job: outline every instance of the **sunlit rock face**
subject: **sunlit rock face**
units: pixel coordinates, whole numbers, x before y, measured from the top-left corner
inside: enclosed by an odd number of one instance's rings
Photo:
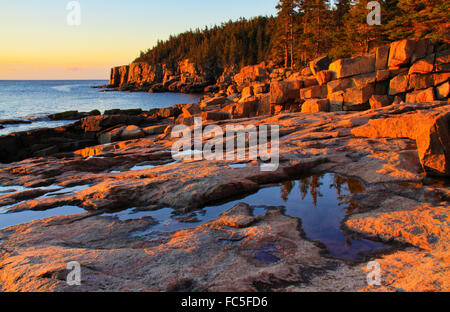
[[[297,72],[291,69],[281,68],[265,62],[240,68],[236,65],[226,66],[220,76],[203,68],[202,64],[196,64],[190,59],[181,60],[175,67],[170,69],[164,64],[150,65],[142,63],[137,63],[112,69],[110,87],[125,91],[176,92],[196,92],[205,93],[205,97],[210,98],[225,96],[231,101],[240,102],[252,96],[258,96],[252,113],[274,114],[294,112],[330,111],[361,111],[378,108],[401,102],[414,103],[430,103],[436,100],[448,100],[449,95],[450,63],[450,51],[448,43],[406,39],[375,48],[369,54],[331,61],[328,56],[322,56],[310,62],[309,67]],[[328,101],[330,104],[316,105]],[[315,103],[315,107],[311,110],[311,103]],[[383,96],[383,102],[376,101]],[[269,109],[260,109],[268,105]],[[237,115],[231,117],[242,118]]]
[[[431,110],[422,110],[414,111],[397,116],[379,119],[370,120],[369,123],[353,130],[352,133],[357,136],[376,138],[382,137],[391,138],[400,138],[407,137],[416,140],[420,159],[423,166],[430,175],[450,176],[450,112],[448,104]]]
[[[165,64],[150,64],[143,62],[136,62],[126,65],[112,68],[108,88],[118,88],[124,91],[142,91],[159,92],[166,91],[174,92],[195,93],[202,92],[211,79],[211,73],[189,59],[183,59],[173,68],[169,67]]]
[[[431,179],[447,156],[445,146],[439,145],[446,141],[449,105],[446,101],[423,104],[398,104],[362,112],[293,113],[233,120],[205,121],[204,125],[226,126],[238,122],[244,126],[280,125],[280,166],[275,172],[263,172],[259,161],[190,161],[174,160],[170,151],[176,139],[171,137],[170,130],[176,121],[173,113],[184,114],[183,107],[147,112],[130,112],[125,119],[131,122],[119,130],[145,137],[72,149],[46,157],[24,157],[21,161],[0,165],[0,225],[3,213],[5,228],[0,231],[0,288],[4,291],[55,291],[78,290],[65,284],[67,262],[75,260],[81,264],[84,276],[81,290],[93,291],[114,290],[159,291],[193,290],[226,291],[378,290],[401,291],[448,290],[448,202],[450,195],[445,180]],[[367,288],[367,255],[374,250],[382,253],[372,255],[370,259],[379,261],[383,271],[382,286]],[[184,111],[194,115],[208,106],[191,106]],[[139,120],[153,119],[154,125],[132,124],[137,115]],[[51,136],[66,136],[63,130],[51,130]],[[340,178],[328,179],[324,172],[335,172]],[[390,247],[388,254],[378,244]],[[316,217],[326,210],[326,217]],[[211,139],[202,138],[204,145]],[[92,116],[93,121],[104,117]]]

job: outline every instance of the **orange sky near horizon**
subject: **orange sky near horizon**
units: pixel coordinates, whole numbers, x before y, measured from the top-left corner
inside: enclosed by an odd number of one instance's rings
[[[0,4],[0,29],[2,29],[0,56],[0,80],[12,80],[109,79],[110,67],[131,63],[139,54],[141,50],[146,50],[154,45],[158,39],[167,39],[169,35],[200,27],[209,26],[244,16],[248,18],[259,15],[274,15],[276,0],[234,0],[220,1],[198,0],[171,0],[164,2],[153,0],[132,0],[128,1],[112,0],[80,0],[81,22],[80,26],[68,26],[66,17],[71,11],[65,8],[70,1],[60,0],[15,0]]]

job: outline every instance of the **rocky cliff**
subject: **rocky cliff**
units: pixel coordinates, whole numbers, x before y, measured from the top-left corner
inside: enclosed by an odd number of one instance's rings
[[[450,61],[450,48],[448,44],[436,43],[426,40],[402,40],[374,49],[371,53],[350,58],[337,60],[333,62],[325,55],[311,62],[310,66],[298,72],[289,69],[277,68],[265,63],[241,68],[237,66],[227,66],[217,80],[213,79],[214,75],[188,59],[179,62],[176,69],[171,69],[165,65],[150,65],[146,63],[137,63],[112,69],[110,87],[122,90],[131,90],[157,92],[169,91],[176,92],[202,92],[207,93],[204,99],[219,97],[227,97],[221,108],[231,113],[243,105],[250,114],[277,114],[283,112],[356,111],[377,108],[404,101],[414,103],[448,99],[449,93]],[[235,107],[227,106],[232,103]]]
[[[262,64],[242,68],[240,72],[236,74],[228,85],[217,84],[224,91],[222,95],[227,96],[238,105],[248,101],[257,102],[256,106],[264,106],[263,111],[268,111],[272,114],[284,112],[356,111],[378,108],[403,101],[413,103],[431,102],[435,100],[447,100],[449,95],[450,59],[450,46],[446,44],[436,44],[426,40],[417,41],[413,40],[404,40],[376,48],[372,53],[345,59],[340,59],[333,62],[326,56],[321,57],[311,62],[309,67],[297,73],[290,70],[275,68]]]
[[[211,74],[201,68],[189,59],[181,60],[174,69],[164,64],[152,65],[147,63],[139,62],[113,68],[112,67],[109,87],[127,91],[138,91],[161,92],[165,91],[189,93],[194,93],[203,92],[204,88],[208,85],[211,80]]]

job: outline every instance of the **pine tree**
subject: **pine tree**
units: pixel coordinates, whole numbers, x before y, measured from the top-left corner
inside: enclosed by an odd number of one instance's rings
[[[428,38],[436,40],[441,40],[446,42],[450,42],[450,2],[447,0],[397,0],[398,13],[388,25],[385,30],[389,35],[389,40],[397,40],[407,38],[415,38],[417,39]]]
[[[352,53],[352,49],[351,45],[342,43],[347,42],[347,32],[345,27],[346,17],[350,10],[351,6],[351,0],[338,0],[335,2],[335,6],[332,12],[332,19],[330,23],[330,27],[328,36],[330,41],[330,49],[327,54],[333,59],[337,59],[349,57]]]
[[[299,48],[303,51],[303,61],[306,62],[328,51],[329,47],[329,37],[328,39],[331,15],[329,9],[328,0],[298,0],[298,4],[301,16],[302,29],[303,31],[301,38],[302,43]]]
[[[294,29],[295,25],[294,24],[297,6],[296,1],[292,0],[280,0],[276,7],[278,13],[277,17],[280,23],[278,27],[279,27],[278,36],[278,45],[283,47],[284,59],[284,68],[292,68],[294,64],[294,37],[295,33]]]
[[[344,19],[345,15],[349,12],[351,5],[351,0],[337,0],[335,6],[336,4],[336,7],[334,19],[334,23],[335,27],[339,28],[339,29],[343,27],[344,23]]]
[[[369,25],[367,22],[367,18],[369,11],[366,6],[370,0],[352,0],[352,6],[349,12],[345,17],[346,21],[345,24],[348,43],[352,43],[354,47],[353,51],[360,54],[368,53],[371,47],[382,41],[383,35],[383,27],[378,25]],[[382,5],[382,16],[385,11]]]

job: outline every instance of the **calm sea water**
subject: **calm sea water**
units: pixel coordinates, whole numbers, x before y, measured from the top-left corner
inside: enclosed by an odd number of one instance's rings
[[[0,129],[0,135],[19,131],[23,131],[35,128],[60,126],[69,122],[52,122],[38,118],[49,114],[71,110],[86,111],[97,109],[102,112],[109,109],[124,109],[141,108],[145,110],[156,108],[170,107],[176,104],[195,102],[199,97],[192,95],[168,93],[153,94],[142,92],[137,93],[119,92],[104,92],[100,89],[94,89],[90,86],[105,85],[108,81],[99,81],[84,80],[80,81],[0,81],[0,119],[25,119],[36,120],[32,124],[8,125],[4,129]]]

